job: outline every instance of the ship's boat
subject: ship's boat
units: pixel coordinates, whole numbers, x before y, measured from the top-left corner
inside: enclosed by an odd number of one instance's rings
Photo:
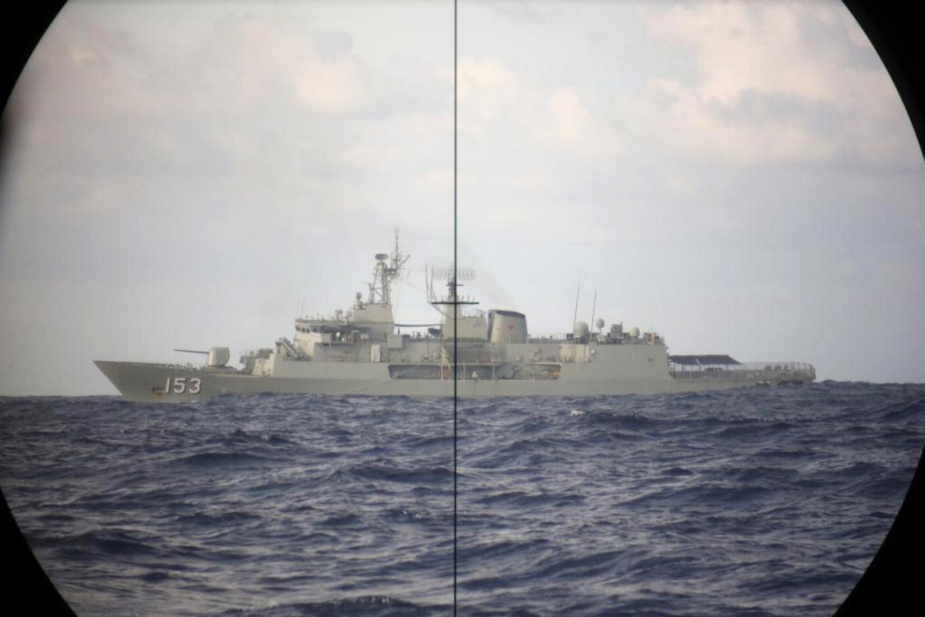
[[[394,321],[390,291],[403,272],[408,257],[400,253],[397,237],[392,254],[378,253],[367,299],[358,293],[350,310],[337,312],[330,318],[297,317],[293,338],[279,338],[274,347],[241,353],[239,367],[229,367],[230,351],[225,347],[191,351],[206,356],[203,366],[107,361],[94,362],[125,398],[138,401],[198,401],[216,396],[261,393],[441,397],[544,396],[585,396],[670,393],[743,387],[810,383],[816,378],[811,364],[796,362],[740,363],[727,355],[670,356],[664,338],[655,332],[644,332],[615,323],[606,330],[604,320],[596,319],[593,329],[584,321],[575,321],[571,332],[550,336],[530,336],[524,313],[503,309],[479,310],[475,301],[462,297],[455,268],[447,269],[445,296],[434,294],[435,271],[428,275],[428,301],[440,316],[433,324],[401,324]]]

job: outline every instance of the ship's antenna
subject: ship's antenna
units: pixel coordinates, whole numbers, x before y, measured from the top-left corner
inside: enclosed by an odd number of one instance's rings
[[[592,329],[594,326],[594,320],[596,308],[596,297],[597,293],[595,289],[593,299],[591,321],[590,320],[589,325]]]
[[[429,266],[425,264],[424,274],[425,282],[425,288],[427,295],[428,303],[435,299],[434,294],[432,286],[432,275],[430,272]]]
[[[576,299],[574,312],[573,317],[573,326],[577,321],[577,317],[578,309],[580,294],[580,285],[579,283],[578,288],[576,294]]]
[[[430,267],[429,292],[429,303],[443,315],[450,317],[450,308],[445,309],[441,306],[454,307],[451,313],[457,317],[452,320],[455,328],[456,319],[461,318],[460,307],[467,305],[475,305],[479,302],[461,297],[458,289],[464,285],[459,281],[468,281],[475,278],[475,271],[471,268],[458,268],[455,263],[447,267]],[[441,301],[433,290],[433,281],[434,277],[446,281],[446,286],[448,290],[446,299]],[[455,337],[455,329],[453,336]]]

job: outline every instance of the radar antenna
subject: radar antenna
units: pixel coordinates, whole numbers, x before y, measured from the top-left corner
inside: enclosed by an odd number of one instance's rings
[[[373,304],[391,305],[391,288],[393,283],[401,278],[404,265],[411,256],[402,255],[399,246],[399,230],[395,229],[395,245],[392,254],[381,253],[375,254],[376,264],[373,279],[369,286],[369,294],[368,303]]]
[[[458,288],[463,286],[461,282],[475,280],[475,270],[471,268],[458,268],[454,265],[442,267],[431,267],[425,272],[429,303],[433,305],[448,305],[478,304],[474,301],[466,301],[459,298]],[[433,286],[434,279],[446,281],[445,285],[448,289],[447,300],[442,300],[438,298]]]

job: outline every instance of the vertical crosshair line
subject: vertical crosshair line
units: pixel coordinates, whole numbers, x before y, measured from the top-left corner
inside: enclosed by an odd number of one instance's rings
[[[458,552],[457,548],[458,528],[458,481],[457,468],[458,454],[457,431],[458,403],[458,370],[456,364],[458,356],[458,340],[457,333],[458,311],[458,298],[454,293],[452,309],[454,314],[453,323],[453,485],[453,616],[457,616]],[[454,66],[453,79],[453,236],[453,282],[457,281],[458,256],[457,251],[457,202],[458,188],[457,173],[458,151],[457,143],[458,75],[458,38],[457,34],[458,12],[458,0],[454,0],[453,7],[453,62]]]

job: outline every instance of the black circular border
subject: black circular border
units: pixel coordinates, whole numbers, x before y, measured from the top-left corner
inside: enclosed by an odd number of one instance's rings
[[[925,556],[925,487],[925,446],[904,501],[884,541],[866,571],[834,616],[849,617],[859,615],[925,615],[925,579],[922,575]],[[925,158],[925,74],[921,62],[925,55],[925,42],[916,3],[880,2],[876,0],[843,0],[844,4],[861,26],[887,68],[910,118],[920,148]],[[75,615],[42,569],[19,530],[0,490],[0,542],[5,573],[0,584],[0,603],[12,607],[27,607],[29,614],[54,615]],[[0,40],[6,41],[0,76],[0,93],[4,111],[12,89],[32,51],[64,4],[64,0],[32,0],[10,8],[0,27]],[[0,163],[5,152],[6,138],[5,126],[0,125]]]

